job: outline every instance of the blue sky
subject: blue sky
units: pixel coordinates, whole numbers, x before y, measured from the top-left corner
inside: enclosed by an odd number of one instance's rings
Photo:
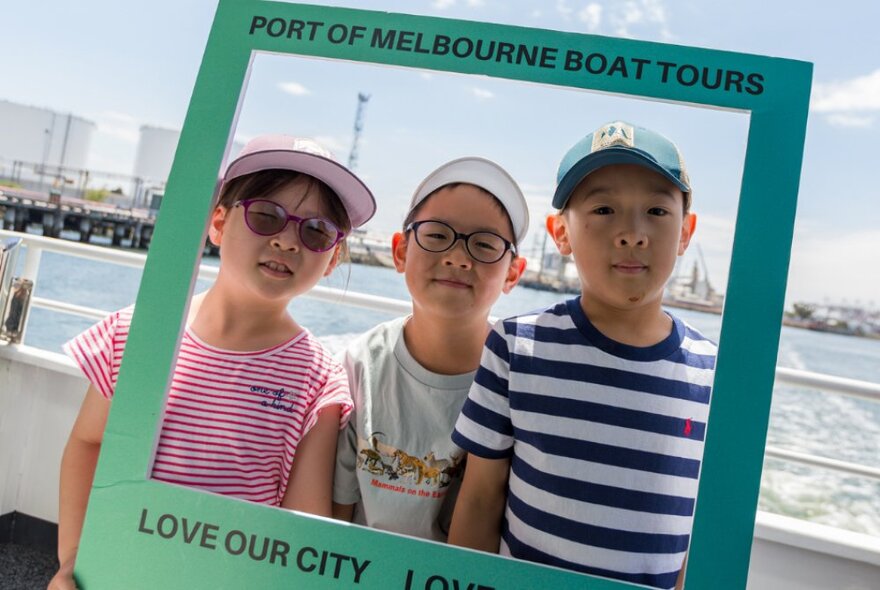
[[[275,131],[318,137],[344,161],[350,148],[357,92],[370,93],[358,169],[379,197],[380,211],[370,227],[383,233],[395,229],[411,192],[420,178],[443,160],[466,154],[485,155],[505,165],[523,185],[532,210],[533,223],[526,249],[540,247],[540,221],[548,211],[557,161],[568,146],[606,120],[622,118],[657,129],[676,140],[684,152],[695,186],[695,208],[700,216],[697,238],[715,284],[725,284],[748,119],[744,115],[528,85],[499,80],[260,55],[256,61],[236,133],[240,139]],[[513,0],[454,0],[339,2],[313,0],[312,4],[355,7],[633,38],[814,61],[814,83],[787,299],[880,305],[878,183],[874,178],[880,133],[880,56],[873,28],[880,18],[880,3],[844,1],[833,4],[742,1],[723,4],[686,0]],[[89,165],[101,170],[131,173],[140,124],[180,128],[185,114],[216,4],[215,0],[124,2],[99,0],[24,2],[3,1],[5,51],[0,98],[72,113],[96,122]]]

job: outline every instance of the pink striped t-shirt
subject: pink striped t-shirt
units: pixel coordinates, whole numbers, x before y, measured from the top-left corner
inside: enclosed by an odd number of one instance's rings
[[[271,348],[254,352],[237,352],[222,350],[206,344],[187,328],[183,336],[165,409],[152,475],[153,479],[202,489],[259,503],[281,505],[298,443],[315,423],[321,409],[331,405],[341,405],[340,429],[347,423],[352,405],[347,379],[343,369],[311,334],[305,331],[288,341]],[[64,349],[98,391],[108,399],[112,398],[133,312],[130,307],[114,313],[65,344]]]

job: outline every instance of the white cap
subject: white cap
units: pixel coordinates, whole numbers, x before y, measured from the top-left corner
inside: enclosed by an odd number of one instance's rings
[[[409,207],[410,212],[433,192],[449,184],[460,183],[472,184],[492,194],[502,204],[510,219],[514,232],[516,244],[521,244],[528,230],[529,224],[528,208],[523,194],[515,180],[499,165],[487,159],[479,157],[464,157],[447,162],[429,174],[416,189]]]

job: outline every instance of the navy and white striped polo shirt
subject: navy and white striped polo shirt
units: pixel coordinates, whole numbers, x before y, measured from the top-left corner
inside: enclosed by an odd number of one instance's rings
[[[641,348],[622,344],[605,337],[590,323],[576,298],[539,312],[500,321],[488,337],[476,378],[455,428],[452,440],[469,452],[485,458],[510,458],[511,466],[500,553],[582,572],[663,588],[673,588],[688,547],[715,365],[716,346],[677,317],[670,335],[657,345]]]

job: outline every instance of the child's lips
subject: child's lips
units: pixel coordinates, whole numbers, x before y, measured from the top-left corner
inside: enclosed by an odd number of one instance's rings
[[[288,276],[292,274],[291,269],[285,264],[277,261],[269,260],[260,263],[260,267],[268,271],[272,274],[278,276]]]
[[[648,269],[647,265],[637,261],[624,261],[611,265],[617,271],[626,274],[638,274]]]
[[[434,281],[442,285],[454,288],[462,289],[466,289],[472,286],[467,282],[462,280],[451,278],[438,278]]]

